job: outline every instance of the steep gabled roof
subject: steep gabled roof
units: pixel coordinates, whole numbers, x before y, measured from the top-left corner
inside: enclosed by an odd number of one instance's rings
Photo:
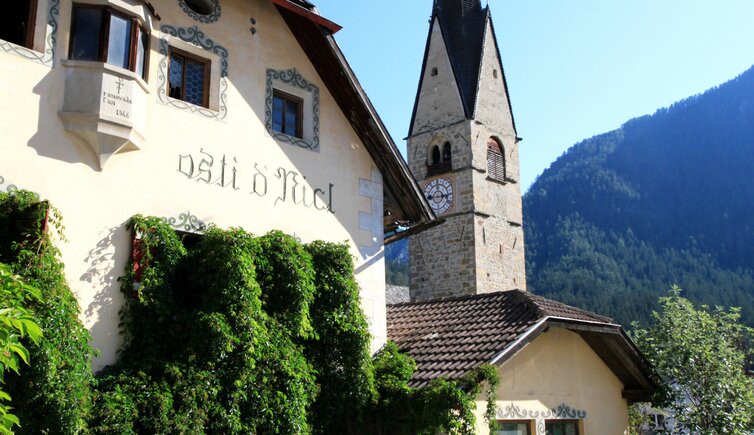
[[[433,17],[437,17],[441,28],[447,50],[461,96],[467,120],[473,117],[477,94],[480,70],[483,54],[483,47],[488,9],[482,9],[480,0],[435,0],[433,10]]]
[[[480,0],[434,0],[433,8],[421,70],[422,74],[419,81],[408,136],[412,136],[414,124],[428,59],[433,25],[438,21],[461,98],[466,119],[474,119],[481,76],[481,69],[484,53],[484,45],[488,43],[494,44],[495,51],[499,60],[503,84],[512,120],[514,131],[516,130],[507,82],[493,25],[489,6],[482,8]],[[486,41],[486,28],[488,20],[492,29],[493,41]]]
[[[424,302],[389,305],[387,311],[388,337],[417,362],[417,370],[411,380],[412,386],[422,386],[437,378],[457,379],[476,367],[484,363],[502,364],[549,327],[563,327],[578,333],[624,384],[624,394],[628,399],[647,398],[654,388],[651,370],[620,326],[613,324],[609,318],[518,290],[441,299]]]
[[[386,233],[394,232],[398,226],[410,228],[409,230],[387,237],[388,242],[402,236],[415,233],[426,227],[440,223],[433,214],[401,155],[369,99],[354,74],[332,35],[341,27],[319,15],[311,3],[301,0],[271,0],[274,4],[317,72],[330,93],[362,142],[383,176],[384,186],[385,229]]]

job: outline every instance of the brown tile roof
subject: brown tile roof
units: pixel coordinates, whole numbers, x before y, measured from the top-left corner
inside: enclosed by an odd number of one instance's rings
[[[439,377],[457,379],[480,364],[489,363],[501,352],[507,348],[539,321],[549,316],[576,320],[609,324],[611,319],[518,290],[442,299],[424,302],[395,304],[387,306],[388,338],[396,342],[399,347],[416,361],[417,369],[411,381],[411,386],[422,386]]]

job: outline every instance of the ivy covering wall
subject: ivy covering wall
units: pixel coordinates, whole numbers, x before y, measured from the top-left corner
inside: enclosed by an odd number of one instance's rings
[[[90,361],[95,352],[89,345],[90,335],[79,320],[79,304],[65,281],[58,251],[52,241],[51,234],[62,234],[62,223],[59,215],[48,204],[29,192],[18,192],[14,194],[0,193],[0,263],[4,263],[29,286],[38,289],[39,298],[24,298],[24,307],[37,321],[44,334],[37,344],[28,339],[22,340],[29,351],[30,366],[19,367],[19,374],[10,373],[5,376],[6,389],[12,399],[11,405],[22,426],[15,431],[22,433],[76,433],[84,431],[91,407],[92,396],[91,387],[93,380]],[[2,308],[8,307],[10,300],[2,300]]]
[[[276,230],[258,238],[239,229],[209,229],[201,238],[181,236],[160,218],[135,216],[129,225],[140,240],[135,258],[129,263],[121,283],[126,302],[121,311],[121,327],[124,340],[117,362],[92,378],[88,368],[92,350],[87,346],[88,335],[77,319],[78,307],[64,279],[56,251],[40,226],[49,207],[29,194],[0,195],[0,261],[18,264],[42,291],[44,302],[52,294],[56,310],[39,309],[45,335],[33,352],[31,367],[17,379],[13,405],[34,413],[18,413],[24,431],[39,433],[67,419],[66,433],[431,433],[441,430],[463,433],[474,433],[474,401],[485,384],[492,400],[497,378],[493,367],[482,367],[460,381],[439,380],[418,390],[407,386],[416,364],[391,344],[371,358],[369,328],[360,307],[359,290],[353,274],[353,261],[347,245],[319,242],[304,245]],[[52,375],[51,365],[62,360],[69,362]],[[55,321],[47,319],[53,311],[59,314]],[[49,361],[53,346],[58,356]]]

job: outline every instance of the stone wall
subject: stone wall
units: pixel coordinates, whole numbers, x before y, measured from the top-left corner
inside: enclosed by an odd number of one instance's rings
[[[472,214],[459,214],[447,218],[445,223],[412,237],[409,244],[410,266],[410,294],[411,300],[424,300],[475,293],[476,281],[475,277],[474,236],[474,220]]]

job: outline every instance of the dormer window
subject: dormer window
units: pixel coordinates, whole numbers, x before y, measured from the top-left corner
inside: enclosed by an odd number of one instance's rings
[[[5,2],[3,12],[0,16],[0,39],[10,42],[17,45],[31,49],[33,48],[34,27],[34,23],[36,15],[37,0],[13,0],[15,1]]]
[[[437,67],[434,67],[431,69],[431,73],[430,73],[432,77],[436,76],[438,75],[438,71]]]
[[[108,7],[89,5],[73,4],[69,59],[73,60],[96,61],[103,62],[135,72],[141,79],[146,79],[146,66],[148,61],[149,39],[149,34],[137,18]]]

